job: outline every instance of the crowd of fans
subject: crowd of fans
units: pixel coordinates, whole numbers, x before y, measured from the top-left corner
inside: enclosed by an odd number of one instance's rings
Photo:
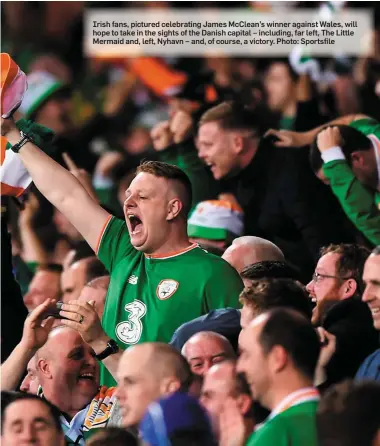
[[[341,56],[315,60],[319,75],[286,59],[208,57],[182,58],[84,59],[80,45],[84,10],[93,6],[91,2],[2,2],[3,47],[27,75],[29,87],[20,107],[13,116],[2,120],[2,134],[12,146],[20,141],[20,129],[28,133],[28,140],[17,153],[34,184],[18,198],[2,196],[2,360],[1,371],[2,443],[7,446],[30,444],[44,446],[85,445],[214,446],[380,446],[380,69],[380,32],[377,9],[373,7],[373,53],[355,58]],[[238,2],[241,8],[275,9],[273,2]],[[182,7],[174,2],[141,2],[141,7]],[[109,2],[106,7],[130,7],[129,2]],[[43,139],[47,128],[55,132],[53,142]],[[363,6],[364,2],[351,2],[345,7]],[[288,8],[311,5],[296,2]]]

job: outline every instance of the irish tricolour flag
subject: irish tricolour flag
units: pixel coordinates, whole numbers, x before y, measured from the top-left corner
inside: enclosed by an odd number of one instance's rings
[[[22,72],[18,66],[7,53],[1,53],[1,87],[0,91],[1,103],[1,114],[2,118],[8,118],[21,104],[24,94],[27,89],[26,75]],[[19,155],[10,150],[11,145],[8,142],[5,137],[1,136],[0,169],[1,191],[1,195],[5,195],[20,196],[31,183],[31,178],[20,160]]]

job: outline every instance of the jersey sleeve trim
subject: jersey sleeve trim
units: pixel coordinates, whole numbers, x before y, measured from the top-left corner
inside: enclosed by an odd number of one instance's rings
[[[113,217],[112,215],[109,215],[105,222],[103,227],[99,235],[96,246],[95,254],[98,255],[101,242],[108,225]]]

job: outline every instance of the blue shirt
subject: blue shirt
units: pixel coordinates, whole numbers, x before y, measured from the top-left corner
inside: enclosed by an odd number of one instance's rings
[[[360,381],[365,380],[372,380],[380,382],[380,348],[366,358],[360,367],[356,375],[355,379]]]

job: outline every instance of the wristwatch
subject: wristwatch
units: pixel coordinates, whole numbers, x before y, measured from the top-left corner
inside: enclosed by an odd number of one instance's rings
[[[19,151],[22,147],[24,145],[28,142],[33,142],[31,137],[27,134],[22,131],[20,131],[20,133],[21,139],[15,144],[11,147],[11,150],[16,153],[20,152]]]
[[[111,339],[110,339],[107,344],[107,346],[103,351],[96,355],[95,356],[97,360],[101,361],[108,357],[109,356],[118,352],[119,351],[119,347],[115,340]]]

